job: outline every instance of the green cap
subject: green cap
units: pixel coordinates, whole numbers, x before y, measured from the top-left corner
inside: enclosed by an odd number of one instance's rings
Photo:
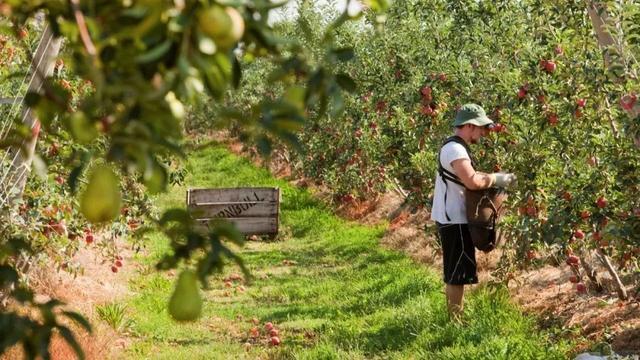
[[[494,124],[492,120],[487,117],[485,112],[483,108],[476,104],[466,104],[461,106],[456,115],[454,126],[460,126],[466,124],[471,124],[482,127]]]

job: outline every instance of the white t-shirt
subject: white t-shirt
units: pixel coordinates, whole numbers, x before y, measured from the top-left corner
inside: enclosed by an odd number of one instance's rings
[[[446,186],[439,174],[436,172],[436,178],[431,215],[431,219],[442,224],[463,224],[468,222],[466,214],[466,206],[464,194],[465,188],[451,181],[447,181]],[[459,159],[470,159],[468,154],[464,146],[455,142],[450,142],[442,147],[440,154],[440,160],[443,168],[455,174],[455,172],[451,165],[452,162]],[[446,214],[448,214],[450,221],[445,214],[445,198],[444,200],[445,188],[447,192],[446,207]]]

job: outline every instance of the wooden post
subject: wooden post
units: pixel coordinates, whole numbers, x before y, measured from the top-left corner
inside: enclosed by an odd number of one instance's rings
[[[605,6],[601,3],[596,1],[592,1],[587,5],[587,10],[591,20],[597,39],[599,46],[604,50],[604,59],[606,68],[619,67],[625,70],[625,64],[618,59],[613,59],[606,49],[615,46],[620,54],[622,54],[624,44],[622,38],[617,44],[610,32],[607,31],[606,27],[613,28],[617,25],[612,18],[608,16]],[[640,102],[637,102],[634,107],[628,110],[625,110],[630,118],[634,119],[640,115]],[[640,137],[636,137],[635,142],[636,146],[640,148]],[[614,123],[612,125],[613,129],[617,128]]]
[[[30,67],[32,79],[29,83],[28,92],[40,92],[45,79],[53,73],[56,58],[60,50],[62,38],[55,38],[49,26],[45,23],[45,28],[41,39],[33,57]],[[10,198],[10,202],[21,197],[30,171],[38,136],[37,131],[34,131],[32,136],[29,140],[25,141],[20,149],[12,149],[10,153],[15,154],[12,163],[10,171],[14,172],[11,176],[11,180],[14,184],[7,184],[10,189],[14,189],[14,193]],[[23,110],[24,124],[32,128],[39,128],[38,120],[30,108],[26,107]]]

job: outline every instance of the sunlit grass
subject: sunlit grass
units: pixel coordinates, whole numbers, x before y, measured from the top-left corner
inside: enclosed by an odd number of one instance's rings
[[[439,274],[425,268],[398,252],[383,249],[378,245],[384,227],[366,227],[339,219],[306,192],[289,186],[286,182],[274,179],[264,169],[256,169],[246,160],[231,155],[222,148],[213,147],[193,154],[190,160],[188,183],[191,187],[278,186],[283,194],[281,221],[282,235],[279,241],[248,242],[239,252],[254,276],[254,281],[241,291],[237,282],[225,289],[222,278],[239,269],[230,266],[211,279],[211,288],[203,294],[206,300],[201,321],[185,325],[173,322],[167,313],[166,305],[175,277],[150,271],[131,281],[131,287],[138,295],[129,301],[135,321],[133,331],[138,339],[126,354],[127,358],[152,359],[222,359],[257,358],[290,359],[370,359],[375,358],[408,359],[565,359],[570,345],[536,329],[534,320],[521,314],[509,301],[507,290],[497,287],[479,287],[467,297],[465,316],[462,324],[449,322],[445,309],[443,288]],[[279,347],[270,346],[263,329],[258,339],[252,339],[249,334],[254,316],[262,323],[272,321],[279,330],[282,343]],[[158,259],[167,248],[166,239],[154,233],[148,240],[151,259]],[[159,199],[160,206],[183,206],[185,186]]]
[[[127,318],[126,309],[127,309],[125,305],[120,303],[110,303],[96,306],[96,312],[101,320],[105,322],[116,331],[122,331],[131,326],[131,320]]]

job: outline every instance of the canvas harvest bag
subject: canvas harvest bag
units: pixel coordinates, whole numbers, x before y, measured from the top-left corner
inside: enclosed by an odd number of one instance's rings
[[[496,246],[496,225],[502,213],[502,206],[507,197],[507,193],[504,189],[496,188],[491,188],[480,190],[471,190],[467,189],[457,176],[443,167],[440,161],[438,152],[438,161],[439,173],[445,185],[445,216],[450,220],[446,210],[446,197],[447,182],[451,181],[465,188],[465,195],[466,213],[472,241],[477,249],[486,252],[491,252]],[[473,167],[475,168],[475,162],[467,145],[461,137],[457,136],[452,136],[445,140],[442,146],[451,142],[455,142],[463,145],[469,156]]]

